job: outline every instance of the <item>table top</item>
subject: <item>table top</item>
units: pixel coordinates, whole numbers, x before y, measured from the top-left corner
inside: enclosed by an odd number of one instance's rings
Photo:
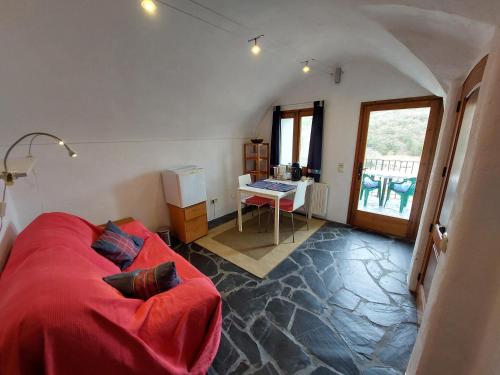
[[[238,187],[238,191],[252,193],[257,195],[262,196],[273,198],[282,198],[292,193],[296,190],[294,189],[287,192],[282,192],[265,189],[260,188],[256,188],[248,186],[244,186],[242,187]],[[297,185],[299,181],[284,180],[270,179],[266,179],[266,181],[275,182],[286,184]],[[314,183],[314,179],[307,179],[307,185],[309,186]]]
[[[299,181],[300,182],[302,181],[283,180],[282,180],[270,178],[265,180],[266,181],[281,183],[294,185],[298,185]],[[313,184],[314,182],[315,181],[311,178],[306,180],[308,186]]]
[[[380,177],[389,178],[406,178],[417,177],[417,173],[408,173],[396,171],[384,170],[367,169],[362,172],[367,175],[372,175]]]

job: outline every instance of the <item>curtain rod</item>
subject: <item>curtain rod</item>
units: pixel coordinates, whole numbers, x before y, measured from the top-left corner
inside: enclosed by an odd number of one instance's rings
[[[324,104],[324,100],[315,100],[313,101],[302,102],[296,103],[287,104],[279,105],[282,107],[293,106],[297,105],[314,104],[315,101],[318,101]],[[278,105],[273,105],[272,107],[273,109]]]

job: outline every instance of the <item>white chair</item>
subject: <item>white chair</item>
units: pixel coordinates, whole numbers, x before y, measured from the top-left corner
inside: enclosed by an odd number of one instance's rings
[[[294,217],[293,212],[305,205],[305,197],[307,189],[307,180],[298,182],[293,200],[285,198],[280,199],[280,205],[279,210],[290,213],[292,221],[292,234],[293,242],[295,242],[294,237]],[[273,199],[270,203],[271,208],[275,210],[275,202]],[[307,228],[309,231],[309,223],[306,215],[306,220]],[[268,225],[270,219],[271,213],[268,217]]]
[[[261,225],[260,208],[266,205],[269,205],[273,200],[263,197],[255,196],[250,196],[248,197],[242,198],[241,203],[247,206],[253,207],[257,207],[258,214],[258,218],[259,232],[261,229]],[[244,187],[252,183],[252,180],[250,174],[245,174],[247,175],[242,175],[238,177],[239,185],[240,187]],[[252,214],[253,216],[253,209]]]

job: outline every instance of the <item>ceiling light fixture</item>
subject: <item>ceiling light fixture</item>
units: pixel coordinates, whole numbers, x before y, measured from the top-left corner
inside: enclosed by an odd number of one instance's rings
[[[303,72],[306,73],[310,72],[311,69],[310,68],[309,64],[311,61],[315,61],[315,59],[311,59],[301,62],[301,64],[305,64],[304,65],[302,69]]]
[[[252,47],[251,46],[251,51],[254,55],[258,55],[261,51],[261,49],[259,45],[258,44],[258,39],[262,38],[264,36],[263,34],[256,37],[252,38],[248,40],[249,43],[252,42],[254,43]]]
[[[152,0],[142,0],[141,3],[142,8],[148,13],[152,15],[153,14],[156,12],[157,7],[154,1]]]

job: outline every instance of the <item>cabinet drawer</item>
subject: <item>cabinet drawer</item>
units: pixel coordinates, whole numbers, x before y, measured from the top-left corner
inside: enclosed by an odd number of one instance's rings
[[[203,202],[198,204],[188,207],[184,209],[185,220],[188,221],[201,216],[206,216],[206,206],[205,202]]]
[[[207,234],[208,230],[208,226],[206,214],[205,215],[197,217],[189,221],[185,221],[185,243],[189,243]]]

